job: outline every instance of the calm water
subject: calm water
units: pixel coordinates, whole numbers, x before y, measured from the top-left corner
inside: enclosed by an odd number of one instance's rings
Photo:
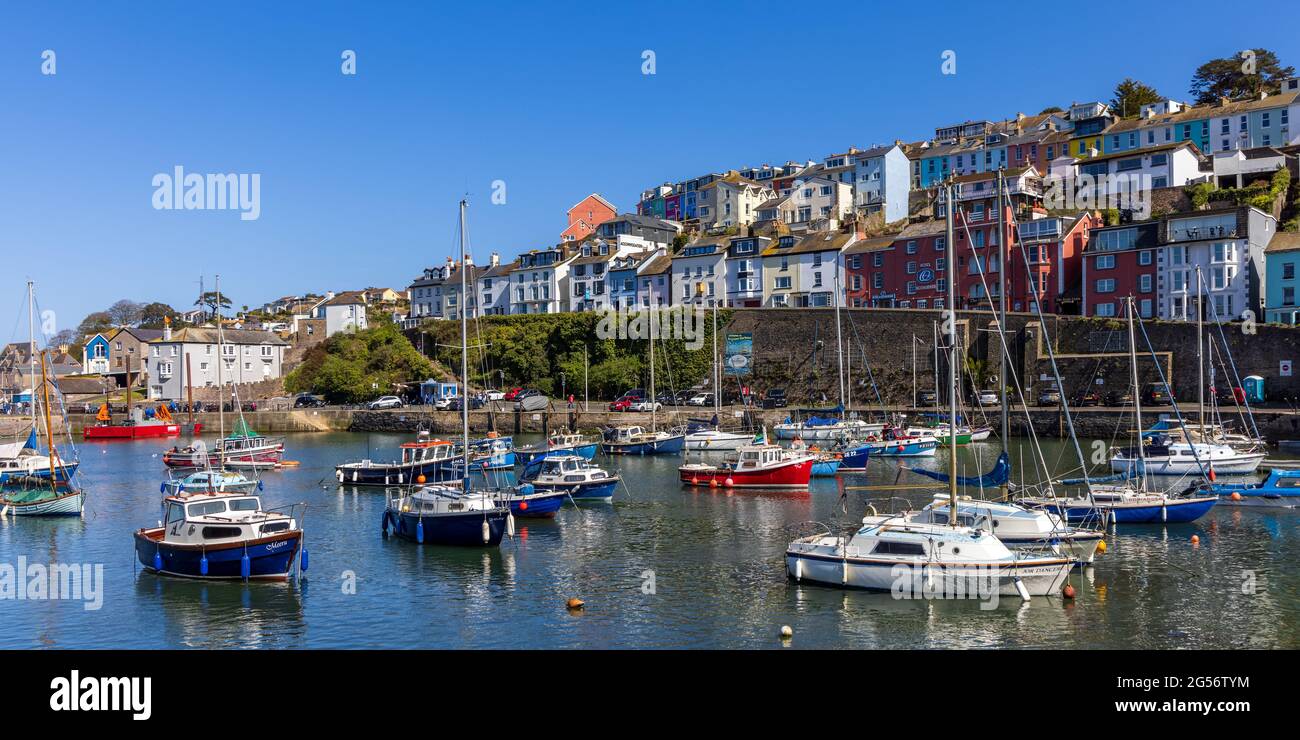
[[[871,474],[816,480],[808,493],[685,491],[676,482],[677,458],[597,459],[622,470],[627,484],[611,504],[567,507],[552,521],[519,519],[517,537],[494,550],[441,549],[380,537],[383,492],[335,486],[332,465],[365,455],[368,443],[383,458],[406,437],[337,433],[289,436],[287,456],[302,466],[266,474],[265,506],[305,501],[310,570],[300,585],[190,582],[156,577],[136,567],[131,532],[158,519],[162,443],[147,441],[82,446],[82,461],[89,497],[84,520],[5,519],[0,524],[0,562],[103,563],[105,601],[98,612],[72,601],[0,601],[0,647],[509,648],[778,648],[780,625],[794,628],[793,648],[956,647],[1272,648],[1300,646],[1300,513],[1218,508],[1195,525],[1127,526],[1108,538],[1108,550],[1093,569],[1071,576],[1080,594],[1075,601],[1003,599],[996,610],[981,610],[976,602],[897,601],[886,595],[792,585],[785,577],[782,554],[798,523],[813,520],[848,524],[860,517],[869,498],[884,510],[890,494],[848,490],[848,515],[838,515],[839,485],[892,484],[898,469],[893,462],[872,463]],[[1050,461],[1065,472],[1074,453],[1054,441],[1046,449]],[[586,601],[586,611],[571,615],[564,602],[575,595]],[[985,468],[997,453],[988,443],[978,446]],[[1254,571],[1255,594],[1243,594],[1245,571]],[[344,593],[344,572],[355,573],[356,594]]]

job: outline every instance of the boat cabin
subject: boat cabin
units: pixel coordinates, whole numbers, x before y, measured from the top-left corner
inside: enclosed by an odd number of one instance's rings
[[[405,465],[429,462],[435,462],[449,460],[455,456],[453,446],[450,442],[442,440],[429,440],[402,444],[400,447],[401,451],[401,464]]]
[[[294,519],[284,514],[262,510],[260,498],[254,495],[237,495],[214,493],[193,493],[166,497],[163,502],[164,516],[164,540],[172,544],[223,543],[245,539],[254,539],[297,528]]]
[[[735,469],[739,471],[761,469],[788,460],[787,451],[775,445],[762,445],[742,448]]]
[[[560,482],[567,483],[580,483],[595,480],[601,480],[608,477],[605,471],[589,464],[584,458],[577,456],[562,456],[560,457],[548,457],[543,460],[541,470],[535,478],[539,481],[550,483]]]

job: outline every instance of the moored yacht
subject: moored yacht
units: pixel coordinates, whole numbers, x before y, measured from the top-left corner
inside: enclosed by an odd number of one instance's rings
[[[1081,563],[1092,563],[1098,546],[1105,534],[1099,530],[1071,527],[1057,514],[1012,503],[978,500],[965,496],[957,498],[958,524],[991,532],[1009,549],[1053,549]],[[947,496],[936,496],[935,500],[920,511],[908,517],[909,521],[945,524],[950,522],[950,502]]]
[[[595,455],[599,446],[598,442],[580,433],[554,432],[543,443],[514,448],[515,456],[518,462],[526,465],[536,459],[556,455],[576,455],[591,460]]]
[[[451,468],[460,459],[451,441],[431,438],[427,431],[421,431],[415,442],[400,444],[400,459],[388,462],[379,462],[369,459],[336,465],[336,479],[342,484],[364,486],[397,486],[436,481],[451,477]]]
[[[681,483],[692,486],[755,488],[783,488],[804,489],[808,487],[816,457],[809,452],[784,448],[769,444],[753,444],[740,448],[737,458],[722,464],[698,463],[684,464],[678,468]]]
[[[565,493],[575,499],[611,499],[620,480],[618,474],[605,471],[579,456],[553,456],[537,460],[526,467],[522,478],[538,493]]]

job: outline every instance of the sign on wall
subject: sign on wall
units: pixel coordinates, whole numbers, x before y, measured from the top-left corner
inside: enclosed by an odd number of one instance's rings
[[[1291,360],[1282,360],[1280,363],[1280,377],[1291,377],[1293,368]]]
[[[746,332],[744,333],[730,333],[726,334],[725,355],[725,366],[727,374],[735,376],[747,375],[751,373],[752,367],[752,333]]]

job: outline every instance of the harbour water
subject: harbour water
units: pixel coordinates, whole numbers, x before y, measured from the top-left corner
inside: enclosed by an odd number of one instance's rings
[[[340,487],[332,476],[335,463],[367,456],[392,458],[404,436],[324,433],[290,435],[285,456],[301,464],[265,474],[265,507],[305,501],[310,568],[299,584],[201,583],[153,576],[136,565],[131,534],[159,518],[162,443],[155,440],[81,446],[88,500],[84,519],[0,519],[0,562],[103,564],[102,607],[92,610],[72,600],[0,600],[0,648],[782,648],[1300,648],[1300,512],[1219,507],[1193,525],[1120,527],[1093,568],[1074,572],[1078,598],[1002,599],[995,609],[982,609],[978,601],[897,600],[888,595],[796,585],[786,579],[782,553],[802,522],[821,521],[845,530],[860,518],[868,502],[888,511],[895,493],[843,490],[843,486],[894,484],[898,463],[873,460],[867,474],[815,479],[809,492],[687,490],[676,482],[677,457],[596,458],[625,476],[613,503],[564,507],[555,520],[518,520],[516,537],[491,550],[424,547],[380,535],[383,490]],[[1045,440],[1045,454],[1061,475],[1072,471],[1073,451],[1060,442]],[[970,470],[991,464],[998,448],[987,442],[962,452]],[[781,625],[791,625],[794,638],[784,644],[777,636]],[[579,613],[565,609],[570,596],[587,602]],[[908,491],[912,502],[925,502],[929,492]]]

